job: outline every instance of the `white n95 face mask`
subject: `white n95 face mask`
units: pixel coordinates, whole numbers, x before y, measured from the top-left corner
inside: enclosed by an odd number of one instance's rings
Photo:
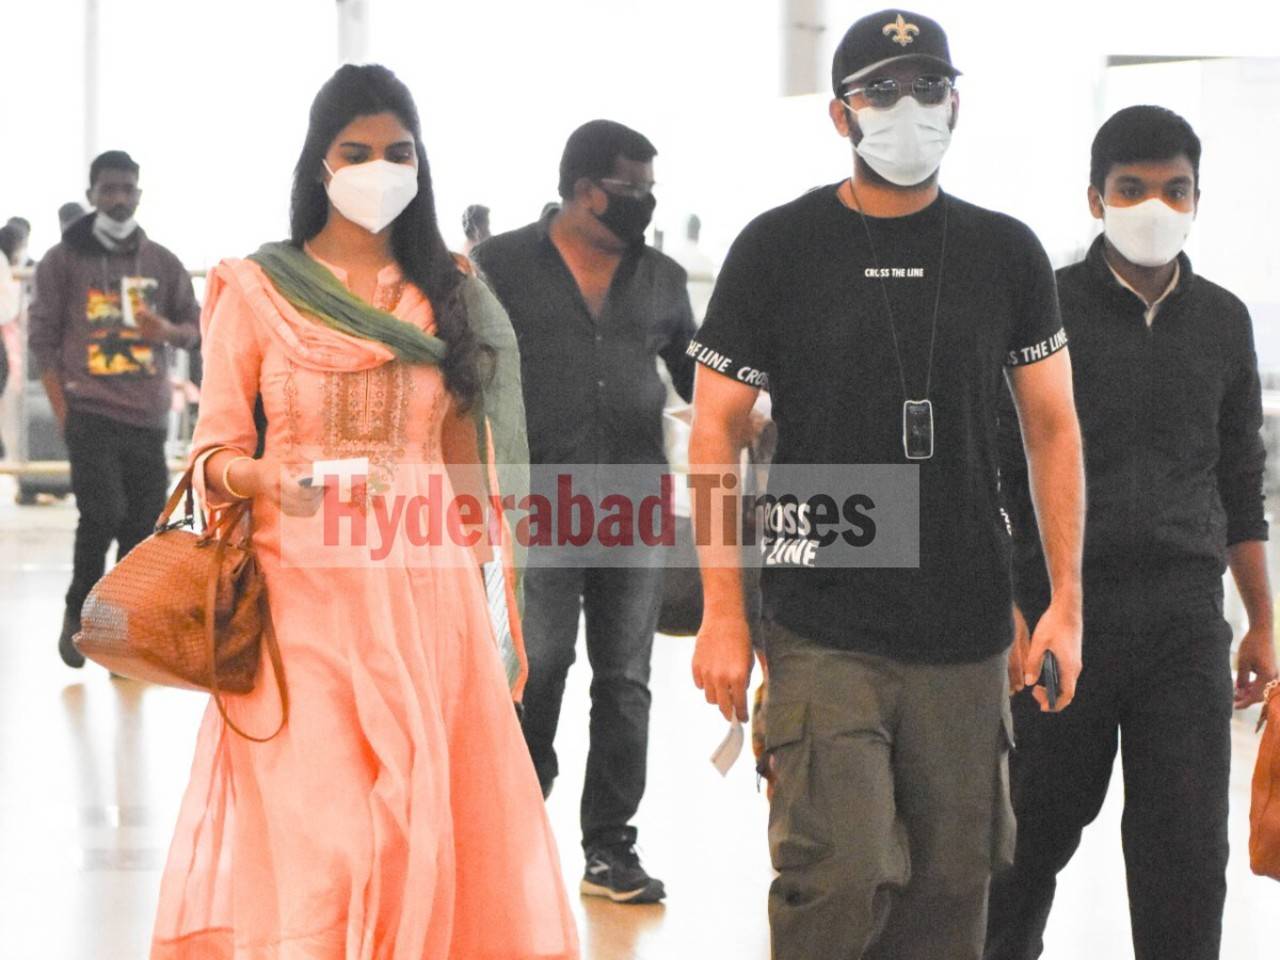
[[[853,111],[863,135],[855,150],[875,172],[888,181],[899,186],[914,186],[927,180],[938,168],[950,142],[951,101],[933,106],[923,106],[912,96],[903,96],[892,108],[882,109],[867,107]]]
[[[341,167],[335,172],[322,160],[331,177],[326,187],[329,198],[333,205],[343,216],[373,233],[379,233],[396,219],[418,193],[417,170],[415,166],[390,162],[382,159]]]
[[[1113,246],[1131,263],[1147,267],[1161,266],[1173,260],[1183,248],[1195,217],[1195,213],[1175,210],[1158,198],[1153,197],[1135,205],[1119,207],[1104,205],[1104,233]]]

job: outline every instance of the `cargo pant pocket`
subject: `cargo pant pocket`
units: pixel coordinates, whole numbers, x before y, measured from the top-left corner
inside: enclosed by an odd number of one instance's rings
[[[809,708],[807,703],[776,703],[770,702],[765,734],[765,746],[774,766],[776,781],[770,808],[768,836],[773,865],[778,871],[806,866],[829,856],[831,848],[830,829],[816,797],[817,786],[813,774],[813,737],[809,721]]]
[[[1002,705],[998,745],[999,755],[996,766],[995,786],[992,802],[991,864],[993,873],[998,873],[1013,866],[1016,842],[1016,821],[1011,799],[1009,763],[1011,751],[1015,744],[1013,721],[1009,701],[1007,697]]]

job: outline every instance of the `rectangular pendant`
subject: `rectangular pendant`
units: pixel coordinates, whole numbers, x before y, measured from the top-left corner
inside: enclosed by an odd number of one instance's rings
[[[903,407],[903,445],[906,458],[910,460],[921,460],[930,459],[933,455],[933,416],[931,400],[905,400]]]

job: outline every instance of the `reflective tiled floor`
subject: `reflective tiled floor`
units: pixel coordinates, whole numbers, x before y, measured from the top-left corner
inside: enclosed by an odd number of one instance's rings
[[[68,503],[14,507],[11,480],[0,477],[0,960],[137,960],[144,957],[160,872],[203,704],[198,695],[110,679],[101,669],[67,670],[53,649],[69,570],[74,510]],[[745,758],[722,781],[707,760],[726,728],[692,687],[687,666],[692,642],[660,637],[655,648],[649,790],[639,821],[644,862],[668,884],[666,906],[629,908],[571,896],[578,909],[586,960],[667,960],[708,956],[760,960],[769,956],[765,898],[771,875],[765,844],[766,808]],[[1049,933],[1047,959],[1130,957],[1119,836],[1119,787],[1063,878]],[[1232,960],[1271,957],[1280,923],[1280,884],[1251,876],[1246,857],[1248,788],[1256,742],[1252,714],[1236,718],[1230,885],[1223,956]],[[571,891],[582,868],[576,833],[577,791],[582,776],[588,676],[582,667],[572,672],[561,731],[562,778],[549,802]]]

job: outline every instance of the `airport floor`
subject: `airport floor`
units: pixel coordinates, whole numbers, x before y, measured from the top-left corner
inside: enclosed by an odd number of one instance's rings
[[[100,667],[74,671],[62,666],[55,649],[63,595],[69,576],[75,508],[68,502],[17,507],[12,479],[0,476],[0,960],[141,960],[145,958],[159,880],[204,701],[200,695],[110,678]],[[660,906],[624,907],[577,895],[582,863],[577,834],[577,803],[584,762],[588,675],[584,665],[572,671],[558,745],[563,772],[549,803],[587,960],[677,960],[706,957],[766,960],[769,954],[765,896],[771,879],[765,836],[767,809],[746,754],[723,780],[708,760],[727,728],[689,681],[690,640],[661,637],[655,643],[649,789],[638,821],[643,862],[668,886],[668,901]],[[1121,789],[1117,786],[1060,882],[1044,960],[1131,958],[1119,834]],[[1249,783],[1256,749],[1256,707],[1234,720],[1229,890],[1222,957],[1237,960],[1273,956],[1280,915],[1280,884],[1251,875],[1247,860]]]

